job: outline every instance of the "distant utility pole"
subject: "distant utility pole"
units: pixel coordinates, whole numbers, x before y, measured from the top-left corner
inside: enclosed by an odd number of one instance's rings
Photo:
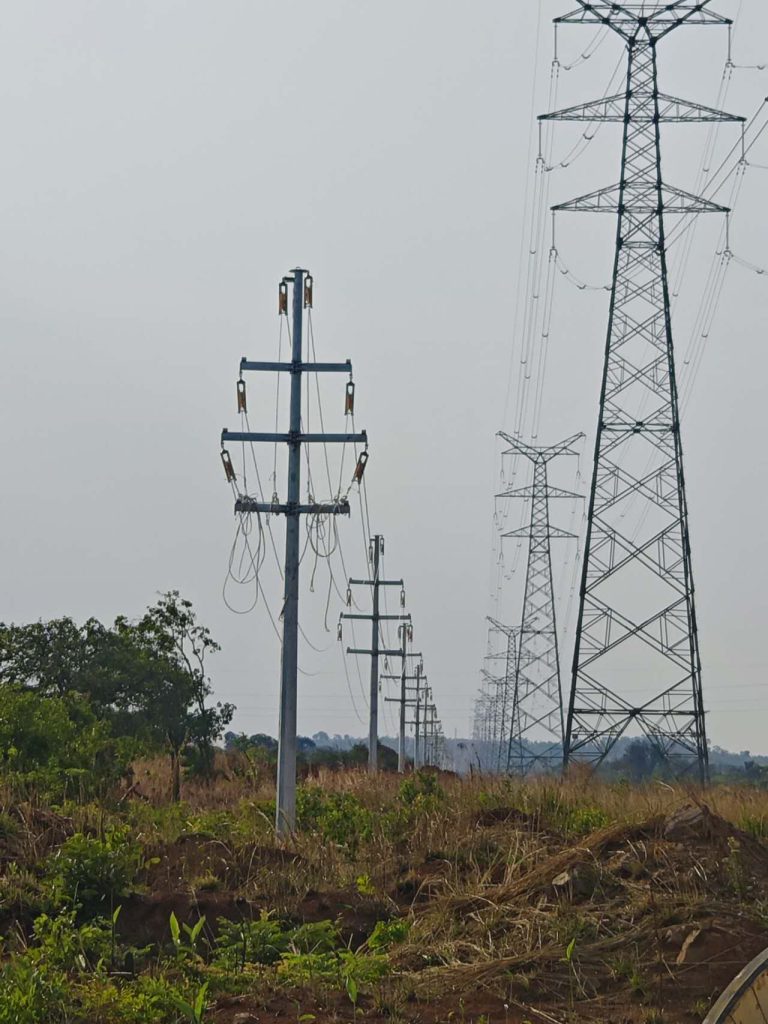
[[[408,703],[408,682],[409,678],[407,670],[408,658],[416,658],[423,659],[423,655],[419,652],[412,652],[408,650],[408,643],[413,639],[413,629],[411,623],[402,623],[397,632],[401,641],[401,649],[395,652],[401,658],[400,687],[400,696],[396,698],[384,698],[389,703],[397,703],[399,707],[398,756],[398,773],[404,773],[406,766],[406,750],[405,746],[406,730],[406,715]],[[381,678],[391,678],[389,675]]]
[[[403,580],[380,580],[380,557],[384,549],[384,538],[378,534],[371,539],[369,556],[373,565],[372,578],[367,580],[349,579],[348,605],[352,605],[352,586],[372,586],[372,614],[341,613],[339,620],[371,620],[371,649],[347,649],[347,653],[371,655],[370,677],[369,720],[369,754],[368,765],[370,773],[376,773],[378,769],[378,718],[379,656],[382,652],[379,645],[380,635],[380,622],[385,621],[410,621],[410,614],[380,614],[380,586],[395,586],[401,589],[401,608],[404,604],[404,588]],[[341,621],[339,625],[339,639],[341,639]]]
[[[401,685],[401,696],[396,698],[385,698],[387,702],[399,704],[402,720],[404,709],[413,708],[415,713],[412,721],[401,722],[401,726],[414,725],[414,768],[418,768],[423,758],[423,738],[420,730],[424,720],[423,707],[423,698],[424,694],[423,685],[428,680],[423,670],[423,661],[419,660],[416,666],[414,674],[406,674],[404,678],[402,672],[395,674],[383,674],[380,679],[390,681],[399,681]],[[399,745],[399,750],[405,750],[405,727],[401,731],[402,741]],[[414,652],[411,656],[421,659],[422,654]],[[404,771],[404,753],[403,755],[403,767],[397,770]],[[412,687],[407,684],[412,682],[416,685]]]
[[[283,628],[276,811],[277,834],[284,835],[295,828],[299,575],[300,553],[300,516],[304,514],[319,515],[350,514],[349,502],[343,498],[329,504],[300,504],[301,444],[325,443],[364,443],[366,451],[359,457],[354,479],[360,481],[367,459],[367,435],[365,431],[356,434],[302,433],[301,420],[302,377],[304,373],[337,372],[351,375],[351,362],[335,363],[303,363],[303,324],[304,310],[313,306],[313,279],[306,270],[297,268],[283,279],[279,289],[279,314],[288,316],[288,285],[293,287],[292,304],[292,354],[290,363],[241,360],[238,387],[238,408],[244,411],[246,401],[243,371],[290,373],[290,417],[288,433],[232,432],[224,429],[221,436],[222,458],[228,480],[236,481],[235,471],[226,444],[234,442],[275,444],[280,442],[288,444],[288,475],[287,500],[285,504],[258,501],[246,496],[238,497],[235,512],[281,514],[286,516],[286,538],[284,580]]]
[[[563,705],[551,559],[550,539],[573,537],[575,535],[551,527],[549,515],[550,498],[580,498],[577,494],[552,487],[548,484],[548,463],[558,456],[579,454],[573,447],[584,435],[578,434],[557,445],[546,447],[534,447],[504,433],[499,434],[511,447],[504,454],[519,454],[529,459],[534,465],[533,486],[507,490],[497,497],[526,499],[531,501],[530,525],[502,535],[527,539],[529,548],[521,626],[518,633],[517,660],[515,668],[507,762],[507,772],[525,775],[537,766],[551,769],[562,765],[563,749]],[[532,745],[541,741],[547,742],[543,752]]]

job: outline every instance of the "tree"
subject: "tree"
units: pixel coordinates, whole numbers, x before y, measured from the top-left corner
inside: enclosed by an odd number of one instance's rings
[[[52,799],[59,799],[66,795],[69,783],[76,783],[81,792],[96,793],[117,781],[124,771],[126,764],[124,753],[111,737],[108,725],[95,716],[87,700],[77,696],[49,696],[28,688],[12,685],[5,687],[0,702],[0,764],[6,777],[14,783],[41,789]]]
[[[212,690],[206,670],[206,657],[220,650],[206,626],[199,625],[191,602],[181,598],[178,591],[168,591],[158,600],[134,626],[123,619],[116,620],[117,631],[132,638],[147,656],[146,663],[150,670],[140,696],[142,709],[164,733],[171,757],[172,797],[176,802],[180,797],[182,751],[190,742],[196,745],[204,771],[210,776],[213,767],[214,744],[233,717],[234,706],[228,703],[206,704]]]
[[[198,623],[191,602],[181,598],[177,590],[164,593],[137,623],[119,616],[111,628],[92,618],[79,628],[69,617],[25,625],[0,625],[0,684],[32,688],[41,697],[86,698],[96,715],[108,722],[114,736],[127,737],[150,749],[165,747],[170,754],[173,798],[180,799],[182,753],[193,745],[201,772],[210,775],[213,766],[215,741],[232,718],[234,707],[230,704],[208,704],[212,690],[206,668],[206,658],[220,649],[207,628]]]

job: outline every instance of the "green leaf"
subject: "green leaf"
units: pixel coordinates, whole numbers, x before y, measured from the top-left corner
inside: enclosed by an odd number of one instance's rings
[[[569,943],[566,949],[566,960],[569,964],[571,962],[576,945],[576,937],[574,937]]]
[[[178,946],[180,942],[180,928],[178,920],[174,912],[172,910],[169,920],[169,924],[172,940],[175,946]]]
[[[196,1022],[202,1022],[203,1015],[206,1003],[206,996],[209,982],[205,982],[199,991],[196,998],[194,1010]]]
[[[358,996],[358,988],[355,979],[351,976],[347,976],[346,981],[346,991],[352,1003],[356,1004]]]

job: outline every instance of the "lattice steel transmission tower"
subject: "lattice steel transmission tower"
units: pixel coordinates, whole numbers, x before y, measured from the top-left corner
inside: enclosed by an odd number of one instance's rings
[[[672,329],[665,221],[668,215],[729,212],[725,207],[665,184],[662,174],[661,124],[744,120],[658,91],[657,44],[675,29],[687,25],[731,25],[730,20],[708,10],[710,1],[610,3],[578,0],[580,8],[555,23],[604,25],[621,38],[627,50],[626,89],[620,94],[545,115],[543,120],[614,122],[624,125],[619,183],[558,206],[554,210],[614,213],[618,216],[616,249],[569,706],[566,725],[565,762],[601,763],[627,729],[639,730],[677,771],[695,767],[702,781],[707,779],[707,750]]]
[[[500,773],[506,769],[513,687],[517,660],[517,629],[509,627],[492,617],[488,617],[488,649],[481,672],[481,687],[476,699],[474,719],[474,740],[483,746],[477,751],[482,754],[483,766]]]
[[[574,445],[585,436],[578,434],[557,445],[546,447],[533,447],[500,431],[500,435],[510,446],[504,455],[519,454],[533,462],[534,478],[531,486],[509,489],[496,497],[503,498],[519,498],[531,500],[530,525],[502,534],[506,538],[526,538],[529,546],[522,618],[517,635],[516,661],[512,691],[506,766],[509,773],[524,775],[536,769],[552,770],[563,763],[563,706],[551,556],[551,540],[557,538],[575,538],[574,534],[551,527],[548,504],[552,498],[579,498],[578,494],[549,486],[547,465],[557,456],[580,454]]]

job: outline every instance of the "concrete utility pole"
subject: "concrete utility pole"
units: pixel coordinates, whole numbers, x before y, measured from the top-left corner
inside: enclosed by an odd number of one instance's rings
[[[235,505],[235,512],[281,514],[286,515],[283,624],[276,814],[276,830],[282,836],[295,828],[299,570],[300,554],[300,515],[305,514],[351,514],[347,498],[339,498],[331,504],[300,504],[301,443],[364,443],[366,448],[358,463],[354,479],[360,481],[367,457],[367,437],[365,431],[358,434],[302,434],[301,429],[302,374],[306,372],[339,372],[351,375],[351,363],[302,363],[304,309],[312,306],[313,280],[306,270],[297,268],[280,283],[279,314],[288,316],[288,286],[293,286],[291,363],[241,361],[238,388],[238,408],[245,408],[244,371],[287,372],[291,374],[289,432],[282,433],[231,432],[225,429],[221,434],[222,455],[228,479],[234,482],[236,478],[226,446],[228,442],[287,443],[289,453],[286,504],[258,501],[246,496],[239,496]]]
[[[339,627],[341,639],[341,620],[371,620],[371,649],[347,648],[347,654],[365,654],[371,657],[370,685],[369,754],[368,766],[371,773],[376,773],[378,769],[378,719],[379,655],[389,653],[380,649],[380,622],[385,621],[410,621],[410,614],[381,615],[380,610],[380,586],[395,586],[401,589],[401,606],[404,602],[403,580],[380,580],[380,558],[384,548],[384,538],[379,534],[371,539],[371,557],[373,565],[372,579],[367,580],[349,579],[348,604],[352,604],[352,586],[372,586],[373,614],[341,613]]]
[[[405,745],[407,718],[407,707],[412,703],[408,696],[409,688],[407,684],[410,680],[415,680],[415,675],[408,675],[407,668],[407,658],[418,658],[423,663],[423,655],[419,652],[408,651],[408,644],[413,638],[412,625],[404,624],[398,629],[401,640],[401,648],[393,653],[401,657],[401,672],[397,675],[383,675],[382,679],[400,680],[400,696],[395,698],[384,698],[389,703],[395,703],[399,705],[398,758],[398,773],[404,773],[406,766],[406,749]]]
[[[405,675],[404,702],[402,697],[403,689],[403,679],[402,672],[395,674],[383,674],[380,679],[390,681],[399,681],[401,685],[401,696],[396,698],[385,698],[387,702],[399,704],[402,713],[402,707],[415,709],[415,716],[413,720],[406,720],[405,725],[414,725],[415,729],[414,738],[414,768],[420,767],[422,762],[423,738],[421,733],[422,719],[425,725],[426,719],[422,716],[424,691],[422,684],[426,683],[427,678],[424,674],[423,661],[419,660],[414,673]],[[407,656],[422,658],[421,653],[409,652]],[[407,686],[411,682],[415,682],[416,686]],[[402,657],[402,648],[398,653]],[[405,767],[397,769],[401,772]]]

